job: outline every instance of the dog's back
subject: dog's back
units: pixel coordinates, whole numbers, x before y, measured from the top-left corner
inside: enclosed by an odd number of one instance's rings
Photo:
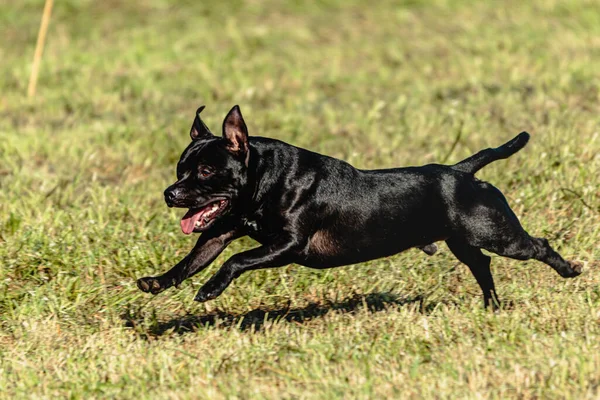
[[[268,200],[269,206],[261,208],[260,215],[262,233],[254,237],[261,242],[261,236],[271,237],[287,227],[280,222],[287,220],[290,213],[298,214],[303,225],[294,228],[309,240],[303,258],[294,262],[313,267],[329,267],[354,263],[395,254],[412,247],[423,246],[446,238],[450,234],[447,211],[448,196],[452,196],[452,188],[442,188],[462,180],[475,181],[472,175],[457,171],[448,166],[432,164],[427,166],[372,170],[359,170],[344,161],[325,156],[278,141],[265,138],[251,138],[251,143],[257,151],[256,157],[259,170],[271,170],[260,191],[260,196]]]

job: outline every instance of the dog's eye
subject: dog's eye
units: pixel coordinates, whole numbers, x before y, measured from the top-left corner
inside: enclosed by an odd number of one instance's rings
[[[205,178],[208,177],[213,174],[213,171],[211,169],[204,167],[203,166],[200,170],[200,175]]]

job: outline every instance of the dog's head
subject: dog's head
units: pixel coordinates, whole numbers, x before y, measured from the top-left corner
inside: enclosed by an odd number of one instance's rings
[[[248,131],[239,108],[237,105],[232,108],[224,119],[222,137],[214,136],[200,118],[200,113],[205,107],[198,108],[190,133],[192,141],[184,151],[177,165],[177,181],[166,189],[164,193],[166,203],[170,207],[188,208],[189,210],[181,220],[182,231],[186,234],[203,231],[209,228],[213,223],[227,214],[235,207],[248,182],[247,169],[249,158]]]

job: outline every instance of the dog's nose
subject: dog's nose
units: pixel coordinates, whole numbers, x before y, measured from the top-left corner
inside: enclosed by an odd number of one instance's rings
[[[165,201],[166,203],[169,207],[173,207],[175,201],[177,197],[177,189],[167,188],[164,192]]]

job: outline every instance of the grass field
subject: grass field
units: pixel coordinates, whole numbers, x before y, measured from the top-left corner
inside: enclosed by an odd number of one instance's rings
[[[56,0],[35,99],[25,96],[43,1],[0,1],[0,303],[0,398],[211,398],[600,398],[600,74],[600,9],[596,0],[479,2],[442,0],[285,2],[273,0],[206,2]],[[293,266],[243,275],[217,300],[198,305],[191,300],[202,283],[232,254],[255,245],[249,238],[234,243],[205,271],[177,288],[154,297],[137,291],[135,278],[164,272],[189,251],[196,239],[180,233],[181,210],[167,209],[161,193],[175,178],[175,164],[186,143],[195,108],[205,103],[204,120],[216,132],[231,105],[240,104],[252,135],[274,137],[369,168],[457,161],[482,148],[499,145],[524,129],[533,134],[530,144],[516,156],[489,166],[477,176],[500,187],[530,233],[546,237],[567,258],[584,262],[584,273],[575,280],[564,280],[544,264],[493,257],[492,266],[499,294],[508,306],[496,314],[484,311],[478,286],[465,265],[457,263],[444,244],[433,258],[414,250],[392,257],[326,272]]]

